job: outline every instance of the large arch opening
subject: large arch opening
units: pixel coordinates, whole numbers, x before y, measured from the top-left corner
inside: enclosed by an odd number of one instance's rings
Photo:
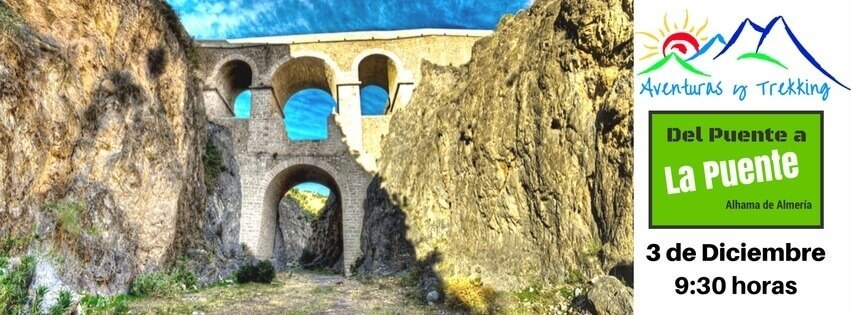
[[[286,127],[287,138],[291,141],[320,141],[328,139],[328,128],[329,118],[336,107],[336,103],[331,95],[324,90],[311,88],[300,91],[296,93],[284,104],[283,108],[284,124]]]
[[[288,138],[295,141],[327,139],[327,129],[328,117],[336,106],[335,78],[333,68],[323,59],[316,57],[305,56],[293,59],[285,63],[276,70],[272,79],[272,83],[278,103],[281,107]]]
[[[390,107],[393,95],[395,94],[397,83],[397,66],[391,58],[381,54],[372,54],[362,59],[358,65],[358,76],[361,83],[361,112],[365,115],[384,115]]]
[[[244,119],[250,118],[251,106],[251,90],[245,90],[236,96],[234,103],[233,110],[234,116],[235,118]]]
[[[235,117],[242,118],[248,118],[250,114],[250,99],[251,97],[249,89],[252,84],[253,71],[251,67],[247,62],[240,60],[232,60],[222,65],[219,70],[219,74],[216,81],[218,85],[217,89]],[[239,108],[236,106],[239,102]],[[239,109],[239,115],[236,113]]]
[[[272,245],[272,256],[279,269],[291,268],[322,269],[339,273],[343,271],[342,199],[339,186],[333,177],[326,171],[314,165],[302,164],[287,168],[274,177],[266,192],[264,202],[264,210],[268,218],[274,218],[270,227],[275,233],[263,233],[274,238]]]

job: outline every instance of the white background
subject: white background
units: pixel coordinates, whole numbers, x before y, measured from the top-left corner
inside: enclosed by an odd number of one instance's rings
[[[851,93],[833,83],[805,62],[785,35],[781,24],[772,32],[763,51],[784,62],[790,69],[785,71],[756,61],[734,61],[741,51],[731,52],[714,61],[693,63],[712,76],[704,79],[686,72],[673,63],[651,75],[655,81],[724,81],[724,95],[707,97],[650,97],[638,94],[647,75],[636,77],[635,114],[635,304],[637,314],[851,314],[851,203]],[[650,110],[825,110],[824,189],[825,229],[817,230],[793,229],[760,230],[714,229],[648,229],[648,114]],[[657,33],[663,26],[663,16],[667,11],[670,24],[681,24],[687,8],[692,25],[700,25],[708,17],[707,36],[722,33],[728,40],[743,19],[750,18],[762,26],[777,15],[783,15],[801,42],[839,81],[851,87],[851,1],[744,1],[663,1],[635,0],[635,30]],[[783,246],[787,241],[798,247],[824,247],[827,260],[820,262],[668,262],[664,259],[650,263],[646,258],[648,245],[655,242],[665,248],[677,242],[699,249],[705,243],[736,245],[745,241],[750,247]],[[817,96],[784,96],[762,97],[754,84],[769,79],[781,81],[791,77],[831,83],[830,97],[826,103]],[[794,295],[732,295],[730,279],[734,275],[751,280],[796,280],[798,292]],[[674,292],[674,279],[683,275],[693,280],[701,276],[723,276],[728,279],[726,295],[679,295]],[[645,44],[656,45],[647,36],[635,34],[636,75],[658,59],[637,60],[648,52]],[[747,99],[742,102],[731,94],[732,83],[751,83]],[[733,48],[743,49],[756,41],[744,37]],[[712,49],[719,53],[721,46]]]

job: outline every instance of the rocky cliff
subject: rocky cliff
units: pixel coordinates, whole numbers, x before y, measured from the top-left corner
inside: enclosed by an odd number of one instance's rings
[[[305,248],[313,232],[310,218],[306,217],[305,212],[302,208],[300,203],[286,196],[279,202],[278,215],[278,227],[276,230],[275,251],[276,261],[279,269],[294,267],[299,267],[301,258]]]
[[[135,274],[168,265],[196,230],[198,208],[203,209],[204,187],[202,162],[205,119],[199,89],[193,70],[191,41],[168,6],[158,0],[123,1],[89,0],[7,0],[0,3],[0,143],[0,235],[5,239],[25,240],[10,249],[16,254],[28,253],[39,257],[39,263],[53,264],[62,283],[75,290],[104,294],[124,293]]]
[[[384,187],[401,209],[407,226],[406,234],[421,262],[428,257],[441,257],[434,270],[442,277],[471,277],[500,289],[513,290],[533,284],[557,284],[609,273],[628,281],[632,266],[633,160],[632,115],[632,0],[537,0],[530,10],[504,17],[494,35],[475,44],[471,62],[458,68],[423,64],[423,78],[410,104],[393,115],[390,132],[382,142],[382,158],[379,165]],[[378,255],[366,247],[367,261]]]

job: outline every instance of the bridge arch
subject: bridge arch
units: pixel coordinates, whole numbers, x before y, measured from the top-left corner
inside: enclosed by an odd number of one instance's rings
[[[356,73],[362,90],[371,86],[377,86],[384,90],[387,94],[387,100],[388,104],[385,104],[385,111],[389,110],[396,95],[396,91],[400,82],[404,82],[406,77],[411,76],[404,67],[402,60],[394,53],[383,49],[370,49],[363,52],[355,58],[351,67],[353,73]]]
[[[207,80],[207,85],[216,89],[231,113],[234,113],[234,107],[237,96],[246,91],[256,82],[256,66],[251,59],[241,55],[230,55],[217,63],[213,68],[214,69]]]
[[[403,72],[405,68],[403,62],[399,56],[393,52],[383,49],[375,48],[365,50],[355,57],[350,67],[351,71],[358,71],[361,64],[363,60],[374,55],[378,55],[383,56],[391,60],[400,71],[399,73]]]
[[[289,190],[301,183],[310,182],[318,183],[329,188],[337,201],[335,207],[326,211],[337,211],[344,216],[349,215],[343,211],[357,202],[351,199],[352,194],[346,194],[353,189],[351,179],[345,177],[334,167],[321,159],[309,157],[300,157],[283,161],[264,174],[260,180],[263,193],[259,202],[258,220],[252,219],[250,214],[241,214],[241,225],[251,225],[240,228],[242,241],[248,244],[255,256],[261,259],[270,259],[274,257],[274,247],[275,233],[278,223],[278,206],[280,201]],[[345,245],[341,244],[336,254],[350,256],[346,251],[350,252],[357,249],[344,248]],[[355,258],[345,257],[346,263]],[[340,226],[340,231],[344,230],[346,226]],[[341,238],[350,236],[340,235]],[[343,257],[334,257],[335,260]],[[344,220],[340,224],[345,225]]]
[[[301,56],[286,61],[276,68],[272,75],[271,84],[275,92],[276,100],[282,108],[292,96],[300,91],[308,89],[318,89],[328,92],[336,101],[336,84],[337,74],[334,69],[334,64],[329,64],[326,59],[310,56]]]

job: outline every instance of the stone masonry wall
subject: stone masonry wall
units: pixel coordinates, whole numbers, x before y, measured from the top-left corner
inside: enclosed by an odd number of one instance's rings
[[[364,40],[293,44],[289,45],[233,44],[222,41],[202,43],[200,48],[202,64],[200,70],[205,80],[203,93],[208,119],[232,133],[234,151],[240,174],[242,198],[239,239],[259,259],[273,258],[277,205],[284,193],[299,181],[317,181],[337,191],[342,207],[344,273],[348,274],[355,261],[360,255],[360,243],[363,220],[363,207],[367,191],[379,154],[382,136],[390,129],[390,115],[364,118],[360,109],[360,80],[357,72],[359,61],[369,55],[382,53],[395,63],[394,82],[401,83],[395,91],[394,109],[403,108],[410,98],[419,78],[419,65],[425,60],[442,65],[459,65],[469,61],[471,48],[479,37],[457,36],[423,36],[383,40]],[[328,139],[324,141],[293,142],[288,140],[283,122],[282,107],[272,83],[278,69],[292,59],[304,56],[319,58],[333,71],[333,90],[338,106],[336,113],[329,117]],[[223,89],[233,80],[222,70],[229,62],[244,62],[251,67],[250,89],[252,93],[250,119],[235,119]],[[300,78],[282,78],[296,80]]]

